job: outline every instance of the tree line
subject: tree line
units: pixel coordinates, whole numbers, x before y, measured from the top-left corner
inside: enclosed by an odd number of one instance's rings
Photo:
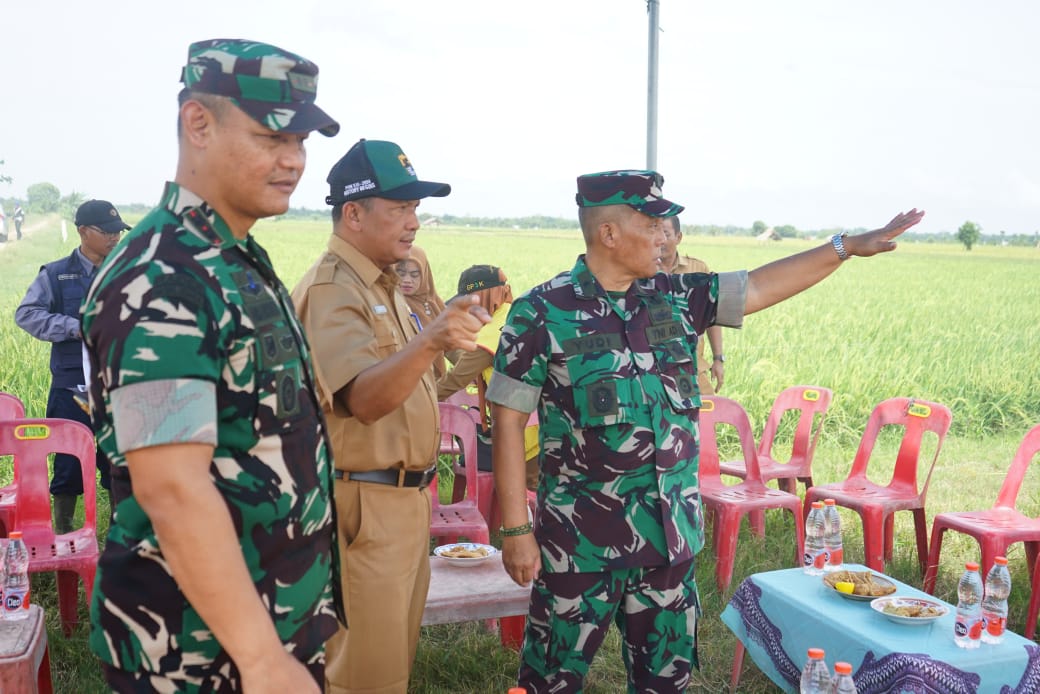
[[[577,218],[534,215],[515,217],[493,217],[445,215],[436,216],[425,214],[420,216],[420,221],[427,226],[442,224],[446,226],[518,230],[563,229],[578,229]],[[934,243],[960,243],[969,251],[976,245],[1040,246],[1040,232],[985,234],[979,224],[969,220],[960,226],[956,232],[943,231],[927,233],[912,231],[909,235],[915,242]],[[57,186],[47,182],[29,185],[25,200],[13,197],[0,199],[5,209],[12,209],[15,204],[22,204],[28,214],[41,214],[56,213],[71,221],[78,206],[88,198],[75,191],[63,196]],[[761,220],[755,220],[750,226],[689,224],[683,226],[684,233],[705,236],[747,236],[758,237],[771,227]],[[816,239],[839,233],[844,229],[799,230],[792,225],[776,225],[771,228],[781,238]],[[301,207],[291,208],[281,218],[315,220],[329,219],[328,209],[317,210]],[[118,206],[121,212],[143,214],[151,209],[151,205],[132,203]],[[0,183],[11,183],[11,177],[0,174]],[[866,229],[849,229],[849,233],[859,233]]]

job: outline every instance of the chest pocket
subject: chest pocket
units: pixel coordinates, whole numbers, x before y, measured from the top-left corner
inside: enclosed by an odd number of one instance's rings
[[[252,382],[255,390],[253,419],[255,432],[261,436],[282,433],[307,416],[313,416],[313,409],[304,387],[302,355],[295,335],[281,306],[268,288],[255,282],[249,272],[236,274],[245,310],[254,323],[255,336],[248,354],[254,365]]]
[[[600,333],[568,339],[563,342],[566,367],[571,382],[578,427],[589,428],[636,422],[637,410],[643,406],[643,395],[636,380],[625,376],[628,360],[621,335],[612,333]]]
[[[696,362],[684,338],[670,338],[652,344],[659,377],[671,407],[679,413],[701,406],[700,394],[696,376]]]
[[[389,313],[374,314],[373,331],[379,357],[386,358],[399,351],[403,345],[402,337],[393,319]]]

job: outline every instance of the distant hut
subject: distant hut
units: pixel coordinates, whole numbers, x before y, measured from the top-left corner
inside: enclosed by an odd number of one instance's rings
[[[756,239],[761,242],[770,241],[781,241],[782,239],[781,235],[771,226],[760,234],[756,236]]]

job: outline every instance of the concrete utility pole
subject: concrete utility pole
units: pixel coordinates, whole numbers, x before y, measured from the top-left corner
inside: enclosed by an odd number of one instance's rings
[[[658,46],[659,24],[659,10],[660,0],[646,0],[649,19],[648,48],[648,79],[647,102],[647,169],[656,170],[657,152],[657,113],[658,91]]]

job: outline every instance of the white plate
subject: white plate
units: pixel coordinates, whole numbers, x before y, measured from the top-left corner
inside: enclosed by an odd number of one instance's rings
[[[918,625],[929,624],[947,614],[949,610],[947,606],[937,601],[931,599],[895,596],[888,596],[875,599],[870,603],[873,609],[895,623],[906,625]],[[936,613],[929,616],[921,617],[902,616],[885,612],[885,608],[890,606],[921,607],[932,608]]]
[[[864,595],[860,595],[852,593],[844,593],[829,584],[827,580],[823,580],[824,585],[831,591],[843,598],[853,601],[869,602],[877,599],[877,596]],[[894,583],[886,577],[871,571],[873,583],[886,588],[891,588],[891,593],[895,592],[896,588]],[[835,574],[825,574],[823,578],[826,579],[829,575],[832,579]],[[891,595],[881,596],[884,597],[891,597]],[[849,572],[852,573],[863,573],[861,572]]]
[[[461,542],[438,546],[433,551],[434,555],[453,565],[464,566],[470,566],[481,563],[494,556],[499,553],[498,549],[491,545],[476,543]],[[444,552],[450,552],[454,549],[462,549],[472,551],[482,549],[487,552],[486,556],[480,557],[459,557],[445,556]]]

